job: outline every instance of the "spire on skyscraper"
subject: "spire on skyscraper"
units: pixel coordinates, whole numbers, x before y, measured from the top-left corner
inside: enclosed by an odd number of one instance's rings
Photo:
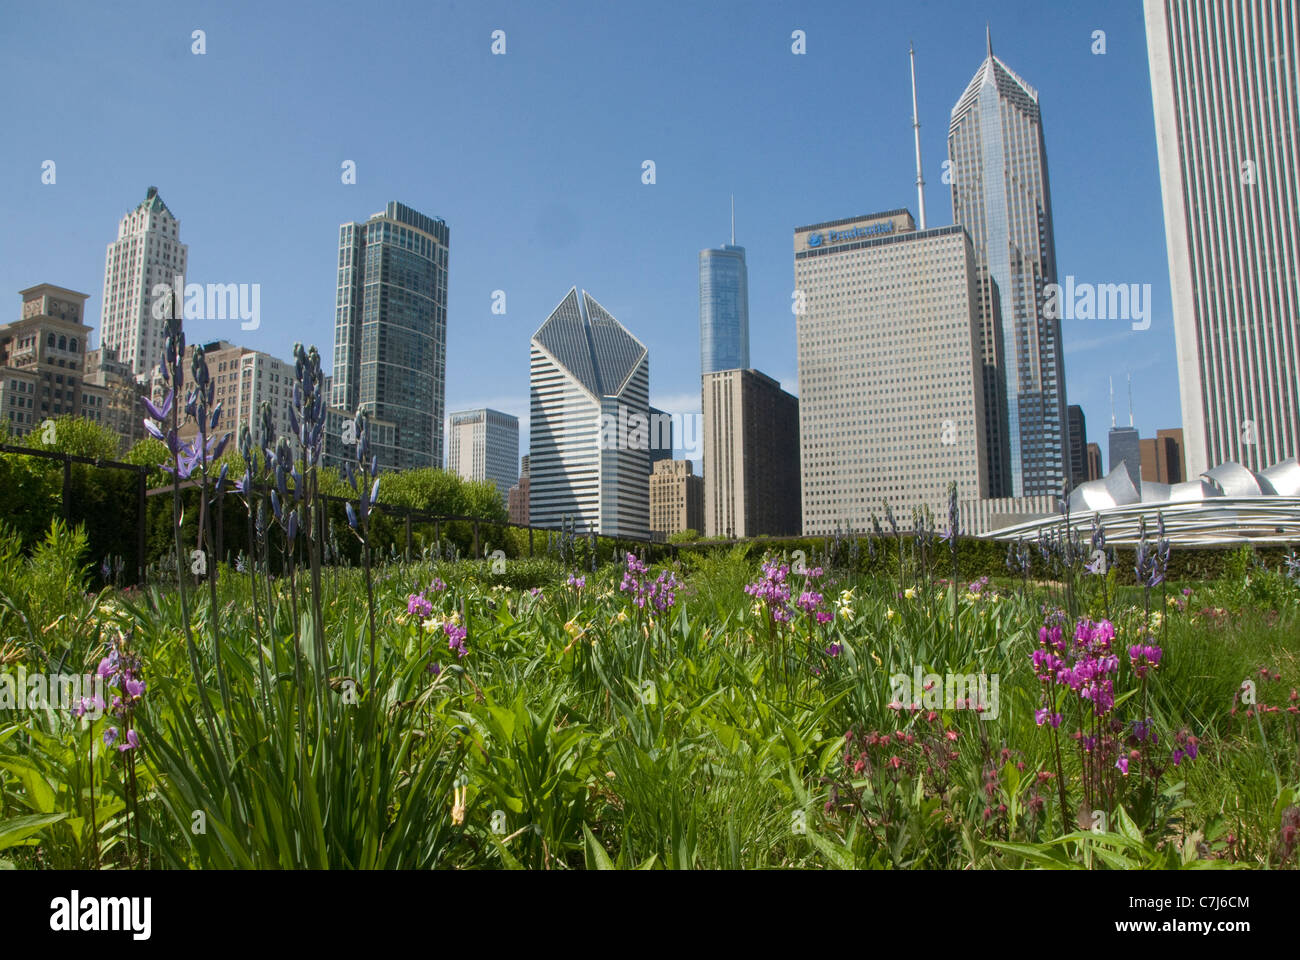
[[[993,57],[993,53],[991,41],[991,25],[986,21],[986,33],[987,53],[987,57],[991,59]]]
[[[918,201],[920,229],[925,231],[927,224],[920,140],[920,126],[918,117],[916,93],[914,53],[914,48],[909,40],[909,57],[911,68],[912,102],[913,108],[913,122],[915,143]]]

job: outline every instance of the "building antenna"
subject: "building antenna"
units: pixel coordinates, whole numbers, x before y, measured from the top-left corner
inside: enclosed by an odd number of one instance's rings
[[[734,193],[731,197],[731,245],[735,246],[735,224],[734,201]]]
[[[1132,395],[1132,391],[1131,372],[1128,376],[1128,399],[1130,418],[1130,427],[1134,427],[1134,421]]]
[[[1116,419],[1114,401],[1113,377],[1108,377],[1111,414],[1111,426],[1113,430],[1117,426]]]
[[[922,170],[920,131],[917,107],[914,48],[909,40],[909,57],[911,69],[911,85],[913,112],[913,122],[915,146],[918,201],[920,225],[920,230],[925,230],[927,226],[927,221]]]

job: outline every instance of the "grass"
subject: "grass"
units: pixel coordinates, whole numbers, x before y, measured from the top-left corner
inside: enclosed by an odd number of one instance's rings
[[[60,528],[27,560],[0,534],[0,671],[94,672],[114,639],[139,655],[147,688],[132,713],[142,746],[126,753],[105,746],[104,730],[123,721],[110,712],[92,722],[62,710],[0,710],[0,866],[106,868],[948,868],[1219,866],[1295,867],[1295,838],[1284,833],[1300,780],[1300,732],[1289,695],[1300,682],[1296,645],[1298,590],[1283,577],[1244,565],[1221,583],[1119,589],[1073,572],[1036,585],[1009,578],[975,596],[934,581],[948,575],[942,555],[934,570],[905,569],[902,585],[828,566],[816,580],[790,575],[795,591],[816,590],[826,625],[797,610],[790,624],[776,623],[745,589],[761,572],[739,549],[692,556],[674,571],[682,585],[666,610],[631,603],[620,565],[587,572],[579,590],[555,560],[513,561],[496,574],[489,562],[386,564],[372,568],[377,643],[372,674],[364,570],[327,566],[319,579],[323,643],[318,643],[306,568],[294,582],[217,568],[214,594],[190,578],[188,624],[175,586],[86,595],[78,533]],[[1115,789],[1100,812],[1081,808],[1081,752],[1066,734],[1090,716],[1076,698],[1063,705],[1061,766],[1067,797],[1062,810],[1052,736],[1034,718],[1042,695],[1030,660],[1046,610],[1074,603],[1079,617],[1109,612],[1118,632],[1117,716],[1126,724],[1150,715],[1159,734],[1160,776],[1107,774]],[[921,673],[998,675],[997,711],[892,709],[891,676]],[[1164,652],[1143,698],[1125,651],[1149,630]],[[845,762],[847,734],[889,736],[890,747],[872,747],[861,770]],[[1198,757],[1173,767],[1168,753],[1181,730],[1199,737]],[[1253,677],[1269,712],[1241,701],[1241,682]],[[468,630],[463,659],[449,649],[448,622]],[[408,614],[410,594],[425,595],[432,612]],[[202,687],[187,652],[187,630],[194,637]],[[1163,615],[1154,627],[1146,616],[1148,601]],[[223,677],[215,669],[219,626]]]

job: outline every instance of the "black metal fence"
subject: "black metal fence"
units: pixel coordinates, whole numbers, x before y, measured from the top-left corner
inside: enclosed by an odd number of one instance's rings
[[[55,516],[86,527],[94,569],[105,579],[125,584],[146,582],[151,565],[173,563],[172,501],[173,483],[150,489],[147,482],[153,467],[0,443],[0,452],[38,458],[61,465],[62,482]],[[479,517],[423,511],[380,501],[372,506],[370,540],[374,560],[453,559],[491,559],[502,554],[509,559],[542,555],[580,556],[583,561],[611,559],[627,552],[656,557],[676,553],[676,547],[661,541],[627,537],[594,536],[590,531],[550,528]],[[229,487],[213,499],[211,554],[227,564],[251,553],[248,508],[242,495]],[[329,562],[354,563],[360,559],[360,543],[351,535],[346,518],[346,497],[322,495],[322,535],[328,546],[325,552]],[[200,493],[197,481],[181,482],[186,543],[197,543]],[[47,527],[51,517],[28,518],[28,533]],[[274,569],[283,564],[283,543],[272,549]]]

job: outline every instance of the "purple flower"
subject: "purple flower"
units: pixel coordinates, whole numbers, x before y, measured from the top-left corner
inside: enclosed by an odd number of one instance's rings
[[[118,736],[119,732],[116,727],[110,726],[105,729],[103,735],[104,743],[106,747],[112,747]]]
[[[436,678],[441,672],[441,667],[439,662],[436,661],[429,664],[426,670]]]
[[[1124,776],[1127,776],[1129,772],[1129,758],[1126,756],[1122,756],[1117,759],[1115,766],[1121,771]]]
[[[421,618],[426,618],[432,613],[433,609],[432,603],[428,600],[424,594],[413,594],[408,595],[408,613]]]
[[[136,701],[141,698],[145,692],[146,686],[145,682],[141,680],[131,679],[126,679],[125,684],[125,690],[129,698]]]
[[[137,733],[135,729],[129,729],[126,734],[125,741],[117,746],[120,753],[136,749],[139,745],[139,741]]]
[[[452,621],[448,621],[444,626],[444,631],[448,638],[448,650],[455,652],[458,658],[463,657],[468,653],[464,642],[467,636],[467,629]]]
[[[837,643],[833,643],[825,648],[825,652],[829,657],[834,658],[840,654],[842,647]]]

